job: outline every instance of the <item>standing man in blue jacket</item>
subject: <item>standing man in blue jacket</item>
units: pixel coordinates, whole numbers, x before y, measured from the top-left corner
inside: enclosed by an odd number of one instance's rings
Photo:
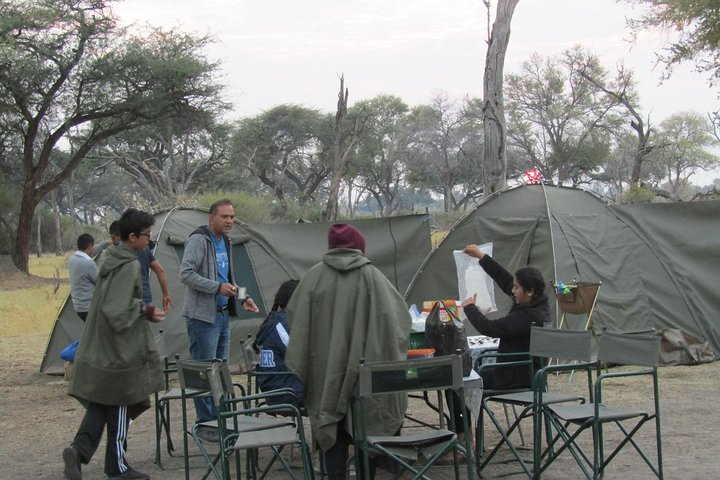
[[[233,205],[229,199],[223,199],[211,204],[208,227],[202,226],[192,232],[186,244],[180,270],[180,278],[186,289],[182,315],[186,318],[191,357],[196,360],[221,359],[228,359],[230,340],[229,315],[238,312],[236,299],[238,291],[232,269],[232,246],[228,235],[232,228],[235,218]],[[212,399],[208,398],[195,399],[196,421],[200,423],[216,419]],[[198,430],[198,436],[208,442],[219,442],[218,429],[204,428]],[[245,311],[258,312],[259,309],[251,297],[238,299]]]

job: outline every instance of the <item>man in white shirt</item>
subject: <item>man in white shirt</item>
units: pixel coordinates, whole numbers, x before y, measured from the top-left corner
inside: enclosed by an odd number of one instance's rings
[[[77,250],[68,260],[68,268],[70,279],[71,293],[74,309],[80,318],[84,321],[86,320],[94,292],[98,273],[98,269],[96,264],[90,256],[94,246],[94,239],[91,234],[84,233],[79,236],[77,240]]]

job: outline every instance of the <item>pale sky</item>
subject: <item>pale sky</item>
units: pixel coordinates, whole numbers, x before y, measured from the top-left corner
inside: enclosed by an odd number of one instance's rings
[[[177,28],[195,33],[212,35],[218,42],[208,51],[210,57],[220,61],[229,99],[234,105],[232,118],[252,116],[282,103],[301,104],[328,112],[335,112],[340,74],[344,74],[350,103],[382,94],[396,95],[412,106],[430,102],[435,94],[444,93],[452,100],[460,100],[466,96],[482,97],[482,79],[486,49],[486,10],[481,0],[123,0],[113,8],[123,21]],[[612,71],[619,60],[632,69],[638,82],[643,113],[654,125],[673,113],[691,109],[703,113],[720,110],[720,88],[710,89],[706,78],[692,71],[691,65],[681,66],[669,80],[660,83],[661,68],[654,65],[654,52],[659,51],[666,39],[661,32],[644,33],[631,43],[625,20],[632,12],[627,4],[609,0],[520,0],[514,15],[505,71],[514,73],[533,52],[550,57],[578,43],[600,56],[604,66]]]

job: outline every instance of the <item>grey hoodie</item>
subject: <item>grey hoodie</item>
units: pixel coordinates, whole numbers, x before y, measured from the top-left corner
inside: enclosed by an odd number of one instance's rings
[[[203,226],[192,232],[186,244],[180,268],[180,281],[186,285],[182,315],[187,318],[191,318],[210,323],[215,321],[217,302],[216,297],[220,284],[218,278],[216,256],[209,229]],[[229,282],[233,284],[233,266],[232,247],[228,237],[223,236],[229,259]],[[229,297],[228,308],[231,315],[236,315],[236,306],[235,297]]]

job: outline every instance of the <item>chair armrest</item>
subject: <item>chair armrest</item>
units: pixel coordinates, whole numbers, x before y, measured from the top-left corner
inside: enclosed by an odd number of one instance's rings
[[[498,353],[496,348],[494,351],[486,351],[479,355],[475,363],[474,368],[477,373],[480,374],[482,370],[491,366],[503,368],[505,367],[523,365],[532,365],[532,357],[524,360],[515,360],[507,362],[497,362],[489,364],[483,364],[483,360],[487,358],[494,358],[496,359],[512,357],[516,357],[520,355],[530,355],[526,352]]]
[[[247,392],[246,391],[243,385],[237,382],[233,382],[233,387],[237,389],[239,392],[239,396],[244,397],[245,397]]]
[[[264,413],[272,414],[276,413],[281,416],[286,417],[291,417],[295,418],[297,422],[302,423],[302,414],[297,406],[289,403],[281,403],[272,405],[265,404],[254,407],[250,406],[234,409],[230,408],[226,408],[221,411],[220,414],[223,418],[230,418],[241,415],[249,416]],[[226,405],[239,402],[236,401],[243,399],[227,399],[222,401],[224,405]]]
[[[266,400],[269,398],[290,395],[296,399],[297,399],[297,395],[293,389],[286,387],[250,395],[246,395],[238,398],[234,398],[223,400],[227,404],[243,404],[247,407],[252,401]]]
[[[636,370],[621,372],[610,372],[598,375],[594,387],[595,398],[596,398],[598,402],[601,401],[601,395],[602,383],[607,380],[625,377],[642,376],[648,376],[655,377],[656,373],[656,368],[650,368],[648,369]]]
[[[295,375],[293,372],[286,371],[284,372],[267,372],[255,370],[254,370],[250,372],[249,372],[251,376],[258,377],[280,376]]]

